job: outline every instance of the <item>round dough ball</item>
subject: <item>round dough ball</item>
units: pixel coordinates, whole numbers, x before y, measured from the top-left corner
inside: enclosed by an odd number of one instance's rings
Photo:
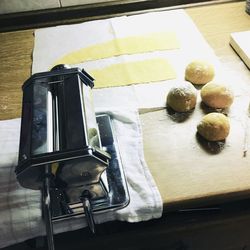
[[[230,125],[229,120],[224,114],[218,113],[213,112],[206,115],[205,115],[197,126],[198,133],[207,140],[210,141],[218,141],[223,140],[229,135],[230,129]]]
[[[222,84],[219,84],[215,82],[210,82],[201,88],[201,97],[203,102],[208,106],[214,108],[226,108],[230,107],[233,102],[234,96],[232,91],[226,86]]]
[[[184,83],[178,86],[171,88],[167,96],[167,105],[177,112],[186,112],[194,108],[196,104],[197,95],[197,91],[196,90],[192,84],[188,82],[184,82]]]
[[[214,69],[213,65],[205,61],[197,60],[194,61],[188,64],[185,70],[185,79],[190,82],[194,84],[201,85],[208,83],[210,81],[214,78]]]

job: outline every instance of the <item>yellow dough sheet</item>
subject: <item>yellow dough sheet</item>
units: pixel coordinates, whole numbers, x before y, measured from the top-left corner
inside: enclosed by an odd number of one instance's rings
[[[104,68],[95,70],[89,71],[89,73],[95,80],[95,88],[99,88],[121,86],[143,83],[147,83],[151,82],[167,80],[176,78],[176,74],[174,69],[170,63],[166,60],[161,58],[155,58],[153,59],[149,59],[141,61],[130,62],[124,63],[114,64]]]
[[[98,44],[83,48],[65,55],[54,63],[53,66],[59,64],[76,64],[87,61],[101,59],[116,56],[128,54],[134,54],[147,52],[160,50],[177,49],[180,47],[177,37],[175,32],[156,32],[154,33],[150,33],[146,35],[126,37],[124,38],[114,39],[104,43]]]

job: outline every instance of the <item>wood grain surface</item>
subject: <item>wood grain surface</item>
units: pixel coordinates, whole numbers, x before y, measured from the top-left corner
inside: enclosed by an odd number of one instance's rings
[[[32,57],[33,43],[34,43],[32,30],[23,31],[4,33],[0,33],[0,42],[1,46],[0,51],[1,64],[0,77],[0,120],[16,118],[21,116],[21,110],[22,92],[21,87],[24,82],[31,74]]]
[[[164,122],[169,119],[169,115],[166,110],[162,110],[140,115],[142,123],[144,138],[145,157],[151,171],[162,196],[165,210],[196,205],[205,205],[230,199],[238,199],[242,197],[250,197],[250,153],[248,158],[242,158],[241,151],[237,144],[232,146],[230,152],[237,155],[229,164],[224,164],[224,156],[228,151],[228,147],[219,154],[213,154],[206,152],[198,142],[194,145],[195,128],[194,124],[184,132],[188,135],[183,140],[191,140],[190,145],[196,147],[203,157],[194,154],[193,158],[185,154],[186,150],[185,147],[179,148],[178,143],[170,145],[168,135],[175,133],[170,129],[171,125],[165,126]],[[1,60],[0,81],[0,120],[15,118],[20,117],[22,93],[21,88],[24,81],[30,76],[31,72],[33,41],[33,30],[25,30],[17,32],[0,33],[0,56]],[[250,16],[245,13],[245,2],[238,2],[191,8],[186,10],[196,24],[198,28],[222,62],[230,65],[236,68],[241,75],[250,81],[250,75],[248,70],[231,48],[229,44],[230,33],[240,31],[246,30],[250,28]],[[182,165],[172,165],[170,161],[174,159],[182,159]],[[204,168],[204,160],[210,162],[210,169]],[[170,150],[176,154],[169,155]],[[217,160],[216,156],[221,164],[216,164]],[[175,137],[180,140],[178,133]],[[244,136],[241,131],[240,138]],[[201,113],[193,115],[201,116]]]
[[[163,199],[165,211],[183,207],[198,206],[204,206],[250,196],[250,187],[249,183],[250,165],[249,159],[250,155],[246,158],[242,157],[245,132],[241,122],[237,124],[236,120],[231,121],[231,136],[226,141],[224,149],[217,153],[213,153],[207,150],[207,146],[198,141],[196,134],[196,126],[198,121],[202,114],[202,107],[198,107],[199,111],[196,110],[184,123],[178,124],[174,124],[169,117],[169,113],[164,110],[146,114],[141,114],[142,123],[144,135],[144,145],[145,157],[159,189]],[[250,17],[245,11],[245,2],[237,3],[223,4],[186,9],[187,12],[221,61],[226,66],[231,67],[239,73],[246,83],[250,82],[250,73],[246,66],[234,51],[229,45],[230,33],[237,31],[250,30]],[[237,99],[237,103],[233,112],[237,113],[238,108],[242,109],[244,98],[248,98],[246,93],[246,96]]]

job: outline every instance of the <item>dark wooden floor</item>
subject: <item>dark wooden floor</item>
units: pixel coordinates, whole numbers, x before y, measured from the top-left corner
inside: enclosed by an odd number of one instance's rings
[[[220,207],[209,208],[209,210],[174,212],[164,215],[161,219],[138,223],[112,222],[102,224],[97,226],[97,235],[92,235],[87,228],[80,230],[60,234],[55,236],[55,240],[56,250],[64,250],[73,249],[77,250],[84,249],[90,249],[139,250],[155,249],[158,250],[235,250],[250,250],[250,237],[249,233],[250,221],[250,201],[241,201],[224,205]],[[29,240],[23,243],[5,248],[2,250],[33,250],[37,244],[39,250],[47,250],[45,238],[40,238],[37,240]]]

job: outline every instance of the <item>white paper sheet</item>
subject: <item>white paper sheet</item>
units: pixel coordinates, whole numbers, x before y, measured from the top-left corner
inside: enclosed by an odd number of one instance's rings
[[[191,61],[195,59],[203,59],[212,62],[216,70],[216,77],[221,77],[221,65],[218,60],[213,51],[202,36],[193,22],[184,10],[174,10],[130,16],[126,16],[97,21],[86,22],[81,24],[62,26],[40,29],[35,31],[35,46],[33,56],[33,62],[32,73],[48,71],[55,61],[66,54],[91,45],[97,44],[114,39],[157,32],[165,32],[174,31],[181,45],[179,49],[159,51],[138,54],[117,56],[73,65],[78,67],[83,68],[87,71],[104,67],[112,64],[159,57],[166,58],[175,69],[177,74],[177,79],[145,84],[140,84],[126,87],[126,93],[129,93],[128,98],[134,95],[133,106],[143,109],[148,109],[161,107],[165,107],[165,101],[168,90],[177,83],[184,80],[184,74],[186,65]],[[102,103],[106,106],[114,106],[124,104],[118,97],[126,97],[125,91],[122,95],[122,88],[114,87],[103,90],[94,90],[95,99],[98,103]]]

